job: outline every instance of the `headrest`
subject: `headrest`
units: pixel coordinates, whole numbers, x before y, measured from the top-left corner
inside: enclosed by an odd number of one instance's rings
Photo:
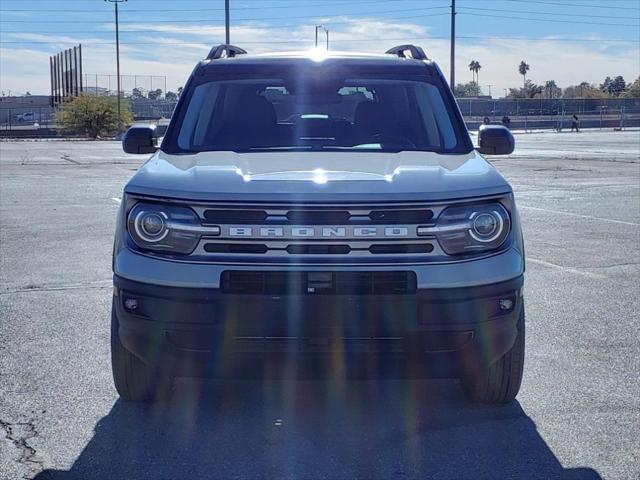
[[[253,126],[271,126],[277,124],[277,118],[274,105],[261,95],[252,95],[243,97],[234,113],[234,122],[247,124]]]
[[[354,119],[354,124],[370,133],[375,134],[379,133],[393,124],[392,112],[385,108],[379,103],[371,101],[368,101],[359,103],[355,110]]]

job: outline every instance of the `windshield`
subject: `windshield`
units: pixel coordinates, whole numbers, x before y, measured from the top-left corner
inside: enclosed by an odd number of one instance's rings
[[[194,87],[176,124],[171,150],[180,153],[220,150],[229,151],[282,150],[349,150],[392,151],[411,150],[443,152],[459,152],[464,143],[453,123],[454,115],[445,102],[441,89],[435,84],[417,80],[360,78],[326,79],[293,78],[261,78],[206,81]]]

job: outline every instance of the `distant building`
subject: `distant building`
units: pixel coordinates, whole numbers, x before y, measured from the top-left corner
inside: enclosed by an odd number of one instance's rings
[[[88,86],[83,87],[83,92],[89,95],[98,96],[104,96],[109,95],[110,92],[109,89],[102,87]]]

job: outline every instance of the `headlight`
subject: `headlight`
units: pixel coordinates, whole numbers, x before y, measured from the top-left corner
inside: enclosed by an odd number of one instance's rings
[[[156,243],[161,241],[166,237],[169,232],[167,225],[168,216],[163,212],[147,211],[141,210],[134,219],[133,224],[137,235],[144,243]]]
[[[155,251],[180,254],[189,254],[195,249],[203,232],[197,215],[190,208],[159,205],[154,204],[138,203],[133,207],[128,216],[127,225],[129,234],[134,243],[141,249]]]
[[[499,203],[486,203],[488,204],[456,206],[447,208],[440,214],[435,228],[433,229],[442,248],[447,254],[452,255],[476,253],[497,249],[505,242],[509,234],[511,226],[509,214],[505,208]]]

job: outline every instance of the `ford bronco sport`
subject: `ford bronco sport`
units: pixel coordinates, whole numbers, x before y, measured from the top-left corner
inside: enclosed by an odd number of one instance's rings
[[[515,397],[521,384],[524,357],[523,242],[511,186],[480,154],[510,154],[515,146],[511,133],[502,126],[484,125],[478,133],[478,148],[474,148],[453,96],[440,70],[419,47],[404,44],[380,55],[319,52],[251,56],[239,47],[220,45],[194,68],[159,147],[154,126],[134,125],[126,133],[122,146],[127,153],[153,154],[126,185],[117,222],[113,261],[112,362],[116,389],[124,400],[152,400],[168,392],[175,376],[297,375],[362,376],[392,374],[426,377],[458,377],[472,400],[505,403]]]

